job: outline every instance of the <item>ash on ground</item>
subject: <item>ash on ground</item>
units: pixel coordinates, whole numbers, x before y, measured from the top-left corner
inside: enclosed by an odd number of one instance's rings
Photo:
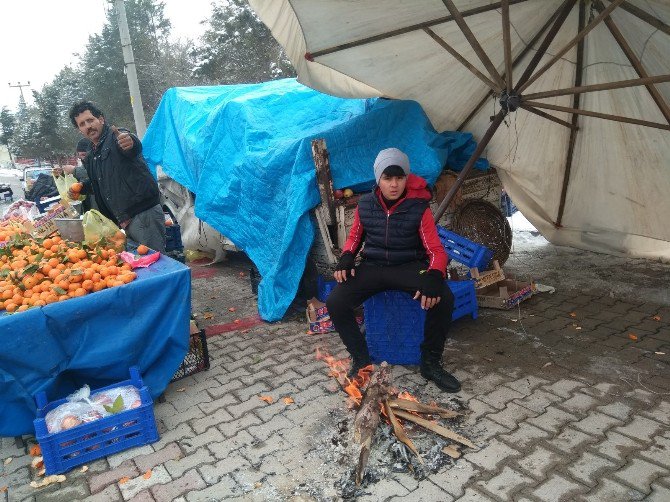
[[[421,456],[423,463],[401,442],[394,436],[391,425],[383,421],[379,426],[374,437],[363,481],[359,487],[355,483],[355,473],[358,463],[361,446],[353,441],[353,425],[356,409],[347,410],[343,399],[343,406],[328,413],[328,423],[323,423],[318,433],[313,437],[314,445],[308,460],[316,465],[324,483],[332,480],[331,486],[336,492],[338,497],[350,500],[368,494],[368,487],[384,479],[408,476],[421,480],[443,469],[451,468],[458,461],[442,451],[445,446],[454,446],[454,442],[422,427],[407,421],[401,421],[405,430]],[[473,436],[462,417],[451,419],[442,419],[437,416],[421,415],[466,437]],[[332,493],[322,488],[306,490],[317,500],[331,500]],[[463,413],[464,407],[462,403],[450,400],[443,406]]]

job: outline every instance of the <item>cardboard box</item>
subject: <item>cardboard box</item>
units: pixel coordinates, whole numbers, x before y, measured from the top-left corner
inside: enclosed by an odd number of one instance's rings
[[[505,280],[477,291],[477,300],[478,306],[483,308],[510,309],[516,306],[523,301],[529,298],[537,291],[534,282],[523,282],[512,279],[505,279]]]

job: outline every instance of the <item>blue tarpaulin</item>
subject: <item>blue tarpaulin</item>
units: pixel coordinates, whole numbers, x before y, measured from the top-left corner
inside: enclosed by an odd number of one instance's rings
[[[94,389],[127,380],[130,366],[139,366],[145,384],[154,399],[162,393],[183,360],[188,348],[190,309],[190,271],[185,265],[163,256],[159,261],[145,269],[137,269],[138,278],[129,284],[10,315],[0,315],[0,330],[4,345],[0,353],[0,436],[15,436],[34,432],[33,421],[37,415],[33,395],[44,390],[51,401],[65,397],[85,384]]]
[[[317,92],[290,78],[266,83],[208,87],[172,88],[165,93],[143,139],[144,155],[153,170],[160,164],[166,174],[196,194],[195,214],[231,240],[251,258],[262,276],[258,296],[259,314],[268,322],[282,318],[296,294],[316,229],[308,212],[320,202],[311,150],[311,139],[325,138],[329,155],[334,188],[354,187],[361,191],[373,187],[373,161],[380,149],[398,147],[409,155],[412,171],[433,184],[441,171],[454,144],[463,147],[469,138],[438,134],[432,127],[420,105],[412,101],[394,101],[383,99],[342,99]]]

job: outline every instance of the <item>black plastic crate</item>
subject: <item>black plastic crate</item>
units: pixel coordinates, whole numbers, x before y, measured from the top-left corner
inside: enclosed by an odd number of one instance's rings
[[[204,329],[198,329],[194,322],[195,321],[191,321],[191,330],[189,342],[189,349],[184,359],[170,381],[173,382],[202,371],[210,369],[210,363],[206,337]]]

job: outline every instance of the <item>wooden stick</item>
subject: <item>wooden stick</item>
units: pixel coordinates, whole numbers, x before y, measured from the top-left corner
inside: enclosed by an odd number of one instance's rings
[[[355,41],[349,42],[328,48],[312,52],[305,55],[312,59],[317,57],[383,40],[414,31],[421,30],[425,28],[449,22],[454,20],[454,16],[444,16],[439,18],[401,28],[377,35],[368,37]],[[500,6],[500,2],[467,10],[461,13],[462,17],[467,17],[489,11],[498,9]],[[510,4],[516,4],[525,2],[529,0],[510,0]]]
[[[571,118],[571,123],[574,127],[570,132],[564,170],[558,211],[555,226],[559,229],[562,225],[562,219],[566,203],[568,186],[570,181],[572,165],[574,157],[574,151],[578,129],[577,126],[579,118],[578,114],[573,114]],[[582,84],[584,61],[584,38],[578,42],[574,86],[581,86]],[[579,5],[578,22],[578,31],[582,31],[586,24],[586,3],[581,1]],[[581,96],[579,93],[573,96],[572,108],[579,109]]]
[[[462,453],[452,446],[445,446],[442,450],[444,453],[455,459],[456,459],[460,458],[461,454]]]
[[[559,8],[555,14],[556,19],[550,30],[546,35],[524,72],[515,86],[515,90],[518,92],[519,87],[525,83],[530,77],[544,55],[549,46],[554,39],[559,29],[564,23],[577,0],[566,0]],[[532,42],[530,46],[535,45]]]
[[[584,110],[537,102],[529,101],[524,104],[537,108],[542,108],[588,116],[625,123],[646,126],[666,130],[670,130],[670,125],[626,117]]]
[[[361,447],[356,473],[355,481],[357,486],[361,484],[369,456],[372,439],[380,421],[380,411],[382,403],[388,398],[390,391],[389,389],[391,381],[390,369],[387,363],[383,362],[372,376],[369,383],[359,409],[354,420],[354,439]]]
[[[504,51],[505,69],[506,79],[505,77],[507,94],[510,95],[512,91],[512,59],[511,42],[510,29],[509,6],[509,0],[502,0],[501,4],[502,22],[503,43]]]
[[[424,462],[415,446],[411,440],[407,435],[404,429],[397,419],[390,405],[388,400],[384,400],[384,406],[385,410],[393,429],[395,436],[411,450],[415,454],[419,461],[423,464]]]
[[[513,68],[515,68],[539,39],[542,34],[547,29],[558,12],[557,10],[537,32],[523,49],[515,58],[513,62]],[[462,131],[465,126],[494,94],[494,90],[491,90],[483,97],[456,129],[458,131]],[[506,79],[506,73],[501,76]],[[575,0],[567,0],[570,1],[577,1]]]
[[[564,126],[571,129],[575,128],[577,127],[569,122],[559,119],[547,113],[529,106],[523,103],[519,106],[527,111],[546,119]]]
[[[336,223],[334,199],[330,166],[329,159],[329,154],[326,145],[325,139],[313,139],[311,143],[313,160],[315,165],[317,181],[321,199],[321,205],[317,207],[317,211],[321,210],[326,224],[331,225]]]
[[[633,15],[646,22],[652,26],[670,36],[670,26],[654,16],[650,14],[638,7],[627,1],[625,1],[620,7]]]
[[[458,190],[476,162],[479,158],[502,122],[506,114],[505,110],[501,109],[497,114],[481,140],[479,141],[475,150],[459,174],[455,182],[450,188],[445,197],[440,204],[434,215],[434,219],[437,223],[444,213],[456,194]]]
[[[492,81],[482,73],[473,65],[445,41],[429,28],[424,28],[424,32],[428,34],[435,41],[458,61],[489,87],[499,93],[500,88]]]
[[[634,68],[641,79],[650,77],[640,60],[639,60],[612,18],[609,15],[605,20],[606,25],[631,64]],[[648,91],[666,120],[670,123],[670,109],[664,98],[651,81],[650,83],[644,83]],[[595,7],[600,11],[604,8],[600,0],[594,2]],[[670,75],[665,75],[669,79],[665,81],[670,80]]]
[[[461,415],[460,413],[444,408],[428,405],[422,403],[404,399],[397,398],[388,401],[391,407],[407,411],[411,411],[430,414],[435,414],[439,415],[443,418],[453,418]]]
[[[445,427],[407,412],[401,411],[396,411],[395,413],[397,417],[413,422],[439,435],[457,442],[474,449],[478,449],[476,445],[466,438]]]
[[[452,15],[456,23],[486,69],[491,77],[497,84],[500,89],[505,88],[505,84],[497,70],[479,43],[467,24],[462,15],[458,10],[452,0],[443,0],[444,4]]]
[[[651,76],[646,75],[640,78],[612,82],[574,87],[534,93],[522,96],[522,101],[526,101],[551,97],[593,92],[639,86],[657,83],[670,82],[670,74],[665,75]]]
[[[562,57],[575,45],[580,41],[602,21],[607,16],[618,6],[624,1],[622,0],[613,0],[613,2],[602,12],[595,18],[582,30],[567,45],[551,58],[549,62],[547,63],[524,83],[518,90],[518,92],[522,92],[543,74]]]

